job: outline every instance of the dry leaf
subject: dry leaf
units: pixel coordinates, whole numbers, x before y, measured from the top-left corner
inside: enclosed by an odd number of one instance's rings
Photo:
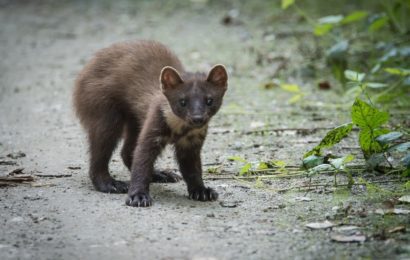
[[[353,242],[364,242],[366,239],[367,238],[363,235],[349,235],[349,236],[337,234],[333,234],[332,236],[331,234],[331,240],[338,242],[346,243]]]
[[[308,197],[297,197],[296,196],[295,201],[306,201],[307,202],[312,201],[312,199]]]
[[[387,210],[379,209],[375,210],[375,213],[378,214],[382,215],[389,214],[404,214],[402,215],[410,214],[410,210],[397,208],[393,208],[395,209],[385,209]]]
[[[340,226],[342,227],[338,227],[334,229],[335,231],[340,232],[347,232],[359,229],[359,227],[355,226]]]
[[[404,225],[399,225],[401,226],[397,226],[388,230],[387,232],[390,233],[401,232],[405,232],[406,228]]]
[[[334,226],[335,226],[335,224],[331,222],[326,220],[327,221],[321,222],[315,222],[306,224],[306,228],[307,227],[311,229],[325,229],[330,228]]]
[[[400,202],[410,203],[410,195],[405,195],[401,197],[398,199]]]

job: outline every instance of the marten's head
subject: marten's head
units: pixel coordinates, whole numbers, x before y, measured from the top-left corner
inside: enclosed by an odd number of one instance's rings
[[[227,89],[227,84],[228,76],[225,67],[222,65],[215,65],[207,75],[202,73],[185,73],[181,75],[179,73],[176,69],[168,66],[162,69],[160,79],[162,91],[167,99],[174,114],[183,120],[189,125],[196,128],[204,126],[212,116],[216,114],[222,103],[223,97]]]

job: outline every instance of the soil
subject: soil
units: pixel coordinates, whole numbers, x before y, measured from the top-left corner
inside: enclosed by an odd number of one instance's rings
[[[408,214],[377,214],[376,210],[392,206],[409,210],[409,204],[398,204],[391,192],[400,188],[403,182],[389,182],[397,177],[369,174],[358,176],[380,184],[384,192],[372,193],[362,185],[354,186],[353,192],[332,186],[333,175],[313,176],[313,182],[329,183],[329,187],[319,187],[304,191],[295,189],[283,193],[278,190],[308,184],[308,177],[255,180],[235,179],[242,163],[227,160],[232,156],[239,156],[251,161],[283,160],[289,165],[300,165],[303,154],[318,143],[327,129],[349,121],[349,111],[344,105],[338,105],[337,85],[330,76],[320,73],[325,64],[312,69],[309,60],[315,58],[315,42],[305,27],[298,26],[293,17],[286,17],[268,1],[226,2],[206,1],[0,1],[0,167],[0,176],[26,174],[35,176],[34,181],[0,183],[0,259],[288,259],[370,258],[385,259],[410,259],[410,222]],[[71,97],[75,76],[94,52],[115,42],[136,39],[154,39],[164,43],[174,50],[189,70],[208,70],[214,63],[226,64],[230,74],[230,84],[223,108],[213,120],[203,153],[204,171],[219,168],[219,173],[203,173],[207,184],[219,191],[220,199],[216,202],[196,202],[188,199],[185,184],[153,184],[151,193],[155,204],[149,208],[134,208],[125,206],[125,194],[103,194],[94,190],[87,175],[88,157],[85,135],[72,111]],[[303,93],[302,101],[292,104],[287,101],[293,96],[272,83],[273,78],[300,85]],[[357,163],[363,162],[355,136],[344,141],[332,151],[337,154],[353,153]],[[365,242],[339,243],[331,238],[340,232],[339,227],[355,225],[350,235],[365,235]],[[115,177],[127,181],[129,174],[116,151],[109,168]],[[171,149],[167,149],[158,161],[158,167],[177,169]],[[318,230],[307,228],[305,224],[329,220],[337,226]],[[408,110],[393,116],[396,121],[408,119]],[[338,182],[347,183],[346,175],[340,174]],[[316,86],[319,82],[326,85],[326,91]]]

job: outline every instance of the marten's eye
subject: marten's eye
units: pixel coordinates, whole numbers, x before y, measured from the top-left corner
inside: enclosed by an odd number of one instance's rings
[[[213,99],[211,98],[207,98],[206,100],[206,104],[207,106],[211,106],[213,103]]]
[[[185,107],[187,103],[186,99],[180,99],[179,102],[182,107]]]

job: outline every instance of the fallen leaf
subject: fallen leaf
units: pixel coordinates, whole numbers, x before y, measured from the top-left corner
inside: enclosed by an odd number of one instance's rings
[[[52,183],[33,183],[32,182],[31,187],[49,187],[56,186],[56,184]]]
[[[403,232],[407,231],[406,230],[406,227],[403,225],[399,225],[401,226],[397,226],[393,228],[387,230],[388,233]]]
[[[12,176],[16,174],[22,174],[24,169],[25,168],[17,168],[15,169],[8,173],[10,174],[7,175]]]
[[[230,208],[234,208],[237,207],[237,203],[233,202],[229,202],[221,201],[220,204],[222,207]]]
[[[332,236],[331,234],[331,240],[333,241],[345,243],[354,242],[364,242],[366,239],[367,238],[363,235],[349,235],[349,236],[337,234],[333,234]]]
[[[263,84],[263,88],[268,90],[269,89],[277,88],[279,85],[274,82],[267,82]]]
[[[67,168],[71,170],[78,170],[82,168],[79,166],[68,166]]]
[[[308,197],[297,197],[296,196],[295,201],[303,201],[307,202],[312,201],[312,199]]]
[[[335,224],[327,220],[323,222],[314,222],[306,224],[305,226],[311,229],[325,229],[330,228],[334,226],[335,226]]]
[[[265,123],[260,121],[252,121],[250,124],[250,128],[257,128],[265,126]]]
[[[395,209],[385,209],[387,210],[380,209],[376,209],[375,212],[377,214],[383,215],[388,214],[397,214],[395,215],[404,214],[402,215],[410,214],[410,210],[397,208],[393,208]]]
[[[21,158],[26,156],[26,154],[20,151],[19,152],[13,153],[8,154],[7,157],[14,159],[16,159]]]
[[[410,203],[410,195],[405,195],[403,196],[398,199],[398,201],[408,203]]]
[[[343,232],[347,232],[359,229],[359,227],[355,226],[339,226],[341,227],[337,227],[334,229],[335,231],[343,233]]]
[[[327,90],[331,89],[331,85],[330,84],[328,81],[322,81],[318,83],[318,86],[320,90]]]

